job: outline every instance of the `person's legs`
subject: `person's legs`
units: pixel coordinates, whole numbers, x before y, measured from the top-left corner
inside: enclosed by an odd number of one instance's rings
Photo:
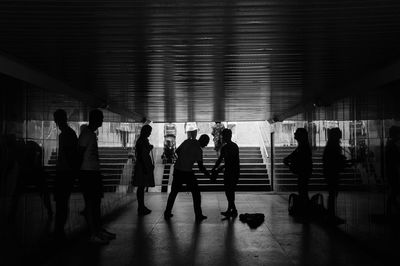
[[[94,208],[95,208],[93,199],[89,193],[85,192],[84,192],[85,212],[85,217],[88,227],[90,235],[93,236],[97,234],[95,223],[94,218],[95,220],[94,213]]]
[[[309,199],[308,190],[308,177],[300,176],[298,178],[298,187],[299,199],[301,203],[301,207],[304,211],[307,208]]]
[[[103,189],[101,177],[100,173],[96,171],[82,171],[81,177],[80,181],[83,193],[85,204],[85,216],[90,234],[90,242],[97,244],[109,244],[109,239],[104,238],[100,232],[101,228],[101,199],[103,195]]]
[[[94,197],[92,201],[92,207],[93,205],[92,211],[93,223],[94,229],[96,233],[99,233],[101,228],[101,198],[99,197]]]
[[[146,215],[152,212],[151,211],[151,210],[146,207],[144,203],[144,197],[145,187],[143,186],[138,186],[137,191],[138,210],[138,214],[141,215]]]
[[[235,204],[235,198],[236,178],[234,178],[231,176],[225,175],[224,178],[224,184],[225,194],[228,202],[228,206],[227,211],[223,212],[221,212],[222,215],[227,216],[237,216],[237,210]]]
[[[47,179],[48,175],[45,173],[43,169],[37,169],[39,170],[35,170],[34,174],[37,175],[37,186],[40,192],[40,197],[42,198],[43,202],[44,205],[47,211],[49,219],[50,218],[52,218],[53,214],[53,212],[51,204],[50,195],[47,185]]]
[[[229,195],[228,202],[228,206],[229,210],[234,211],[236,211],[235,200],[235,190],[236,184],[233,183],[229,185],[228,192],[228,197]]]
[[[61,195],[57,196],[56,201],[56,205],[55,226],[55,237],[61,240],[65,238],[65,234],[64,230],[65,224],[67,220],[68,215],[69,195]]]
[[[142,186],[138,186],[136,194],[137,194],[138,208],[139,209],[144,209],[145,205],[144,207],[144,187]]]
[[[174,203],[176,198],[179,191],[173,184],[171,190],[171,191],[168,197],[167,204],[166,208],[164,212],[164,215],[166,218],[172,217],[172,214],[171,214]]]
[[[201,196],[200,191],[198,186],[197,181],[194,175],[194,173],[190,173],[190,176],[187,177],[187,183],[188,187],[192,194],[194,209],[196,219],[204,219],[207,218],[203,215],[201,207]]]
[[[330,186],[328,189],[328,204],[327,208],[328,216],[331,217],[335,217],[336,215],[335,211],[336,207],[335,205],[336,199],[336,192],[334,188]]]
[[[182,186],[182,172],[178,170],[175,169],[174,171],[173,180],[171,188],[171,191],[168,197],[167,204],[164,214],[165,219],[166,218],[168,218],[172,217],[172,214],[171,214],[174,203],[178,193],[181,190]]]
[[[332,218],[336,217],[336,199],[338,192],[338,181],[337,183],[338,177],[333,176],[329,176],[327,181],[328,185],[328,197],[327,212],[328,216]]]

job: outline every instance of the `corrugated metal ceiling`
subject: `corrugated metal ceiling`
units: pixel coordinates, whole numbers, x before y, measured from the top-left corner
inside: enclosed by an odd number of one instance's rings
[[[400,39],[400,1],[368,0],[358,1],[286,1],[236,0],[222,1],[182,0],[166,1],[158,0],[136,1],[121,0],[85,1],[0,1],[0,48],[2,52],[24,61],[29,66],[42,71],[74,88],[99,98],[117,110],[124,110],[146,116],[154,121],[225,121],[264,120],[290,113],[295,107],[308,102],[325,101],[349,93],[343,90],[352,80],[366,75],[398,59]]]

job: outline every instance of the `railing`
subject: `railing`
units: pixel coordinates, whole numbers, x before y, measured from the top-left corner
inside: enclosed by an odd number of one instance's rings
[[[262,127],[262,122],[258,122],[258,127],[257,127],[259,135],[259,137],[258,139],[261,152],[263,159],[264,164],[268,165],[268,160],[269,156],[267,148],[269,143],[269,141],[267,137],[262,133],[266,133],[265,132]]]

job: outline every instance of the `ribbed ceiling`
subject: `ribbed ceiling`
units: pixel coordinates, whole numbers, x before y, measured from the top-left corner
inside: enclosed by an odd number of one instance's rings
[[[108,105],[145,116],[154,121],[225,121],[264,120],[287,113],[298,105],[320,99],[328,100],[332,97],[347,93],[344,89],[352,80],[366,75],[398,59],[400,40],[400,1],[369,0],[355,1],[295,1],[199,0],[159,0],[127,1],[115,0],[91,1],[14,1],[0,1],[0,49],[5,53],[77,89],[104,100]]]

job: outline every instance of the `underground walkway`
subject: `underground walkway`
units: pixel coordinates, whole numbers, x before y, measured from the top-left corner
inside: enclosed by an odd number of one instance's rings
[[[226,207],[225,195],[221,193],[202,193],[202,200],[203,212],[209,218],[197,225],[194,220],[191,195],[187,193],[179,194],[173,210],[174,216],[169,223],[165,221],[162,214],[167,200],[168,193],[150,193],[146,195],[147,205],[154,211],[149,215],[141,218],[136,215],[136,202],[131,203],[123,212],[107,223],[106,227],[117,234],[117,239],[105,246],[96,246],[89,244],[83,237],[74,244],[61,250],[52,256],[45,265],[102,265],[106,266],[139,265],[243,265],[251,266],[258,265],[384,265],[383,258],[377,253],[372,252],[342,230],[345,225],[341,225],[335,228],[312,222],[297,220],[287,214],[287,195],[281,195],[262,193],[237,193],[237,206],[240,213],[251,213],[260,212],[265,214],[265,222],[256,229],[250,229],[248,225],[241,222],[238,218],[234,220],[223,220],[220,214]]]

